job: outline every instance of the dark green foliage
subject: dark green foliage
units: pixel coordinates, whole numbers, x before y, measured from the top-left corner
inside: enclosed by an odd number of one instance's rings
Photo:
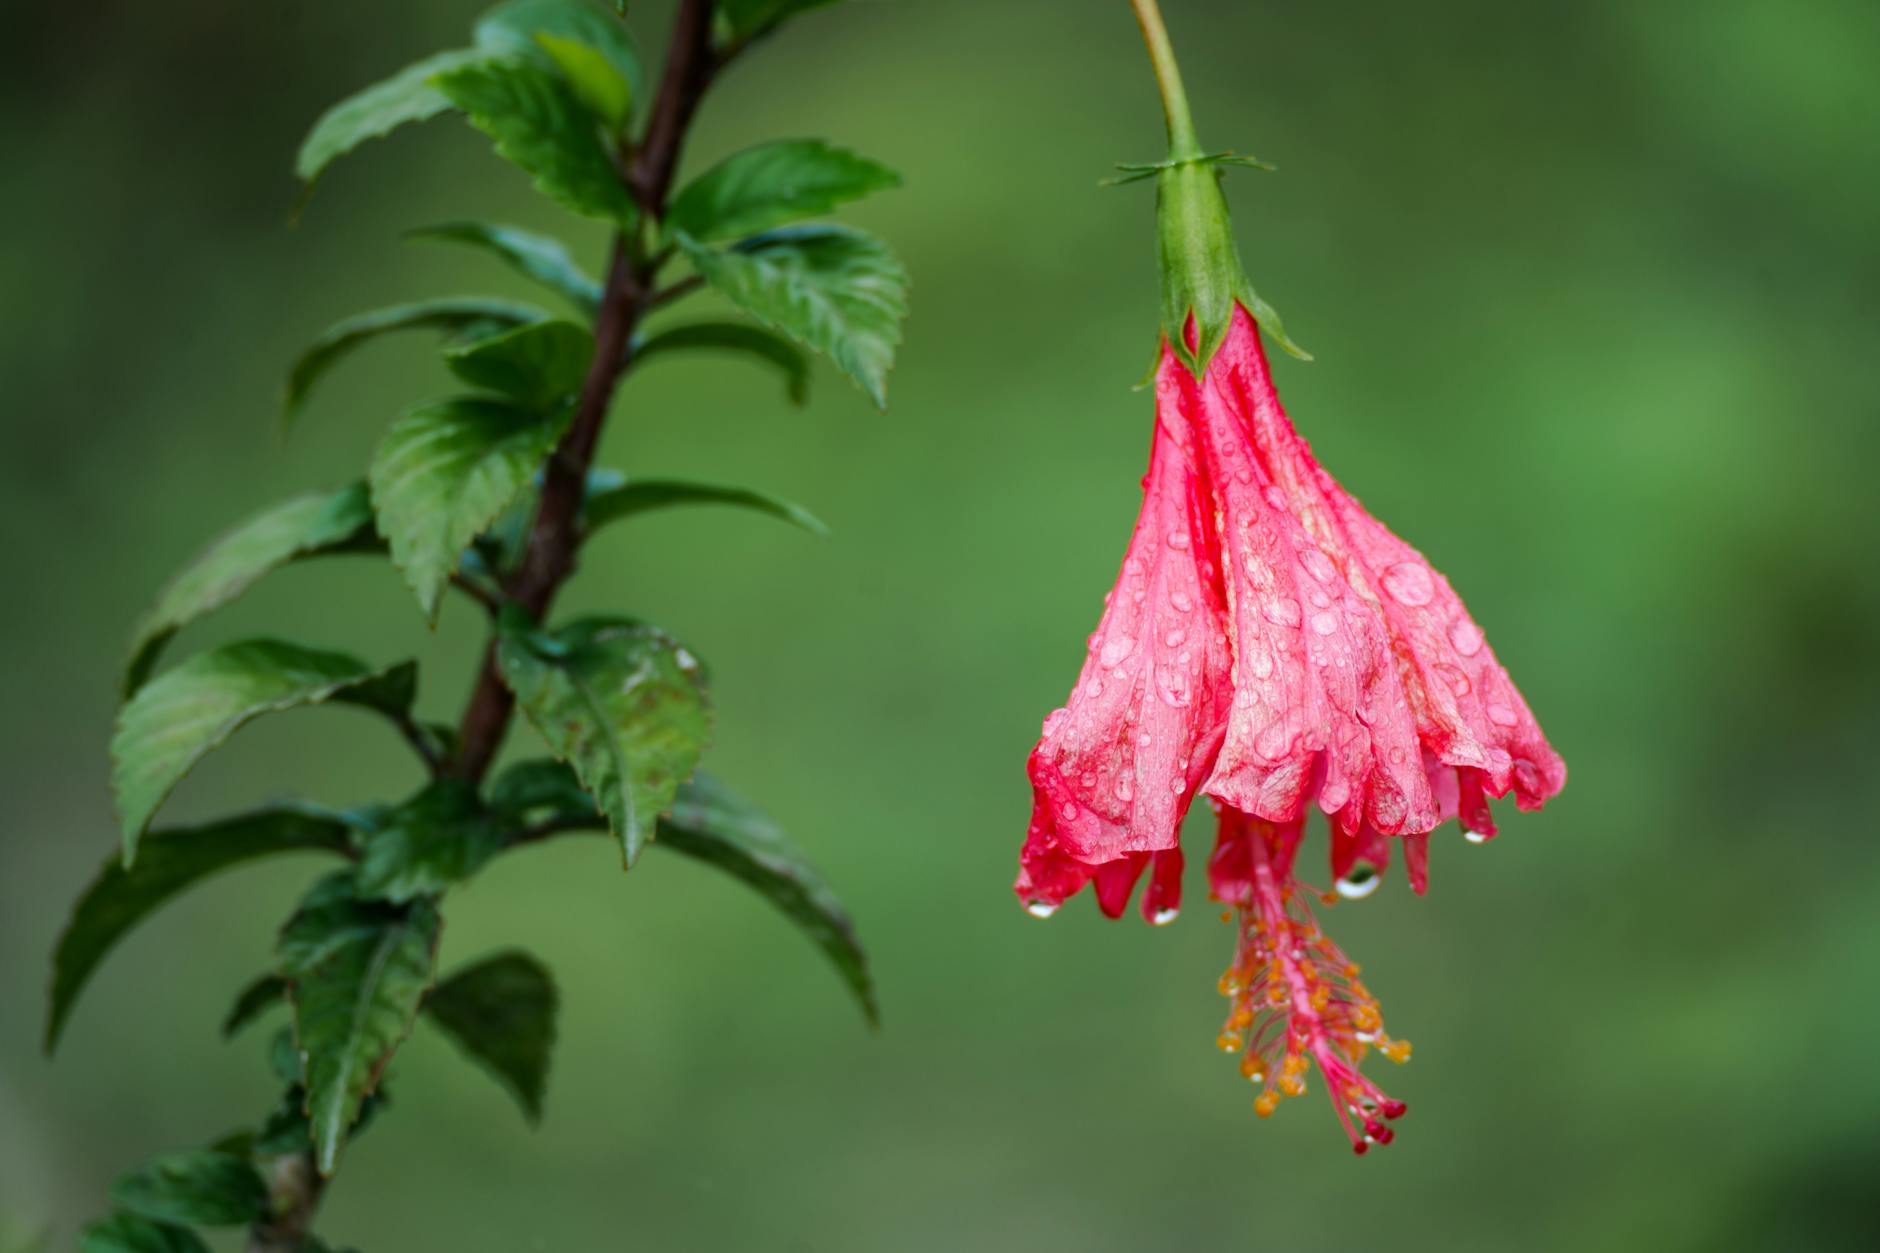
[[[502,847],[504,833],[494,816],[485,811],[472,786],[460,780],[444,779],[433,783],[410,801],[387,814],[364,850],[356,876],[359,895],[403,903],[419,896],[438,894],[471,876]]]
[[[121,1176],[112,1187],[111,1200],[121,1209],[158,1222],[204,1226],[245,1225],[265,1215],[268,1196],[267,1186],[246,1157],[215,1150],[199,1150],[162,1155],[143,1167]]]
[[[802,12],[837,2],[837,0],[719,0],[716,7],[722,34],[729,41],[743,41],[768,33],[787,19]]]
[[[699,774],[681,789],[669,815],[659,824],[659,844],[719,867],[747,883],[795,922],[830,959],[872,1023],[878,1022],[879,1012],[865,956],[846,912],[829,888],[772,821],[709,776]]]
[[[674,200],[664,225],[703,244],[736,239],[828,213],[839,205],[901,183],[899,175],[884,166],[818,140],[791,140],[759,145],[730,156],[694,180]]]
[[[427,620],[435,620],[445,588],[465,548],[526,487],[564,429],[569,414],[564,407],[547,414],[502,400],[470,397],[437,402],[415,408],[392,425],[375,454],[368,474],[379,531],[389,545],[391,556],[416,595]]]
[[[636,360],[642,362],[675,352],[720,351],[752,355],[775,366],[784,376],[787,394],[793,403],[800,405],[807,400],[809,378],[808,363],[803,353],[786,339],[763,328],[740,323],[706,322],[671,327],[645,339],[635,349]]]
[[[574,213],[631,228],[638,209],[622,181],[595,117],[556,72],[525,62],[470,62],[447,70],[433,80],[437,87],[464,111],[471,123],[494,140],[497,152],[532,176],[536,188]]]
[[[330,700],[365,707],[400,718],[407,712],[416,685],[414,662],[378,671],[351,657],[273,640],[252,640],[201,653],[145,685],[121,710],[112,743],[112,783],[120,811],[126,865],[134,859],[139,839],[157,808],[194,764],[246,722],[263,714]]]
[[[754,510],[787,522],[820,537],[828,537],[827,527],[805,509],[776,497],[749,489],[665,479],[619,480],[611,483],[597,474],[590,477],[589,493],[583,508],[583,526],[591,532],[608,523],[653,510],[686,505],[722,505]]]
[[[880,408],[886,406],[886,377],[901,337],[900,324],[906,315],[908,282],[905,269],[881,243],[865,233],[833,225],[786,228],[747,240],[727,250],[714,250],[681,234],[679,241],[699,273],[715,289],[761,321],[829,358],[862,387]]]
[[[702,670],[696,657],[656,628],[625,619],[587,619],[553,631],[515,631],[504,634],[499,645],[499,666],[521,709],[557,755],[565,759],[606,816],[630,867],[684,780],[691,775],[709,739],[711,719]]]
[[[674,176],[699,91],[754,41],[824,0],[734,0],[685,8],[662,90],[648,92],[633,38],[617,14],[589,0],[508,0],[477,20],[468,47],[424,59],[328,109],[305,138],[297,163],[305,195],[336,159],[406,124],[457,110],[559,206],[605,225],[611,252],[605,286],[552,234],[465,220],[416,230],[409,237],[475,247],[568,303],[572,318],[499,297],[452,296],[381,307],[332,324],[292,363],[283,408],[289,423],[335,364],[383,333],[427,329],[442,339],[442,363],[471,394],[431,400],[390,419],[361,482],[288,500],[252,516],[200,552],[163,590],[134,633],[111,754],[123,849],[83,894],[55,953],[46,1047],[51,1050],[92,971],[147,914],[203,877],[276,852],[319,851],[345,859],[305,895],[280,933],[274,965],[238,993],[221,1026],[232,1037],[285,1003],[293,1018],[266,1041],[281,1103],[263,1120],[202,1150],[166,1155],[117,1181],[114,1213],[83,1234],[90,1253],[204,1253],[193,1226],[256,1226],[252,1247],[279,1247],[270,1231],[305,1232],[320,1191],[293,1184],[309,1166],[330,1177],[345,1146],[385,1104],[385,1071],[421,1013],[512,1094],[531,1123],[540,1118],[559,1005],[555,980],[537,959],[510,949],[435,978],[444,899],[496,855],[571,829],[611,832],[629,866],[653,838],[747,882],[810,934],[874,1018],[873,990],[846,914],[774,825],[694,772],[712,734],[712,711],[701,663],[654,625],[610,616],[556,623],[545,615],[593,532],[658,509],[710,504],[759,512],[820,536],[827,529],[802,507],[755,489],[594,469],[598,439],[621,377],[644,360],[697,352],[740,354],[777,370],[793,403],[807,398],[807,347],[828,356],[881,405],[906,306],[906,272],[880,242],[844,227],[796,225],[901,180],[888,168],[814,138],[757,144],[720,159],[674,195]],[[350,655],[267,638],[215,647],[155,673],[169,640],[287,564],[341,552],[388,558],[434,625],[447,586],[477,600],[493,626],[483,670],[460,726],[416,717],[416,662],[380,669]],[[253,717],[328,701],[378,712],[420,758],[429,778],[402,804],[290,802],[218,823],[146,833],[153,816],[192,767]],[[689,322],[646,333],[645,319],[708,284],[756,320]],[[487,773],[517,710],[557,754]],[[307,1234],[302,1253],[329,1247]]]
[[[549,1059],[555,1039],[558,994],[550,974],[536,959],[519,951],[508,951],[484,959],[442,980],[423,1005],[426,1015],[471,1057],[491,1073],[517,1100],[531,1124],[540,1120]]]
[[[203,826],[159,831],[144,837],[136,864],[127,869],[117,855],[110,858],[79,901],[56,947],[46,1040],[48,1052],[55,1046],[77,997],[103,958],[132,928],[160,906],[198,881],[237,865],[271,854],[302,851],[344,852],[348,834],[343,824],[289,809],[271,809]]]
[[[264,575],[292,561],[328,554],[377,551],[379,546],[371,530],[372,516],[365,484],[358,481],[336,491],[311,493],[288,501],[257,514],[212,543],[170,582],[136,630],[123,682],[125,695],[132,695],[148,677],[162,648],[180,628],[237,598]]]
[[[372,338],[394,330],[431,329],[453,337],[471,338],[545,319],[546,312],[526,304],[486,297],[448,297],[391,306],[349,317],[329,327],[293,364],[285,391],[284,418],[291,422],[318,381],[343,357]]]
[[[588,373],[593,354],[592,332],[572,322],[552,319],[448,349],[443,356],[447,367],[465,383],[497,393],[537,412],[548,410],[578,393]]]
[[[225,1018],[221,1028],[224,1038],[232,1037],[269,1010],[286,1002],[286,982],[274,973],[257,978],[242,990]]]
[[[402,906],[361,899],[350,871],[324,878],[303,902],[282,933],[277,957],[294,1007],[296,1045],[305,1058],[302,1075],[311,1134],[320,1173],[330,1176],[363,1099],[376,1088],[392,1055],[408,1033],[433,979],[433,962],[441,923],[434,904],[424,899]]]
[[[455,222],[407,231],[406,238],[460,243],[489,252],[522,274],[560,295],[591,319],[598,306],[602,291],[600,283],[580,268],[564,244],[555,238],[517,227],[475,222]]]
[[[81,1234],[79,1245],[80,1253],[210,1253],[207,1244],[188,1228],[156,1221],[130,1213],[119,1212],[88,1226]]]

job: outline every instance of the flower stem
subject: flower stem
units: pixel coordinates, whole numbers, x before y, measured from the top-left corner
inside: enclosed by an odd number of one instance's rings
[[[1131,0],[1156,76],[1165,112],[1171,160],[1192,160],[1203,155],[1195,131],[1176,58],[1156,0]]]

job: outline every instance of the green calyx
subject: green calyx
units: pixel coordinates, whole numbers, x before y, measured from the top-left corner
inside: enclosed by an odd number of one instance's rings
[[[1305,361],[1312,357],[1288,338],[1277,312],[1257,295],[1244,272],[1233,237],[1227,205],[1221,189],[1219,162],[1209,158],[1167,162],[1156,174],[1158,199],[1157,230],[1161,282],[1162,330],[1168,345],[1199,379],[1230,329],[1236,303],[1244,305],[1260,326],[1290,354]],[[1193,346],[1189,337],[1190,318],[1193,325]]]
[[[1167,344],[1199,380],[1228,334],[1237,302],[1290,354],[1305,361],[1312,357],[1287,337],[1277,312],[1254,292],[1240,261],[1220,180],[1225,165],[1246,165],[1270,170],[1264,162],[1226,152],[1206,154],[1199,144],[1170,41],[1155,0],[1132,0],[1155,71],[1166,115],[1170,152],[1167,161],[1144,165],[1121,165],[1115,184],[1154,176],[1158,193],[1157,227],[1162,299],[1162,331]]]

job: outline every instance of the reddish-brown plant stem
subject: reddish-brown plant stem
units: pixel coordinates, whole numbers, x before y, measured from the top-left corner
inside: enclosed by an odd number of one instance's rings
[[[505,586],[503,599],[539,621],[573,569],[580,534],[579,515],[588,475],[616,386],[628,363],[633,332],[643,314],[672,297],[673,287],[657,293],[653,285],[660,262],[643,258],[636,236],[617,236],[595,324],[595,352],[568,431],[546,465],[536,516],[519,565]],[[622,175],[647,221],[661,219],[688,128],[707,85],[730,56],[714,53],[710,39],[711,0],[681,0],[660,86],[642,141],[622,167]],[[251,1227],[245,1253],[301,1253],[325,1186],[310,1151],[280,1158],[270,1177],[271,1217]],[[477,782],[486,774],[510,723],[515,699],[499,676],[493,637],[459,728],[457,752],[445,766],[455,776]],[[422,734],[414,734],[413,745],[424,745]]]
[[[579,513],[588,474],[616,385],[628,363],[632,331],[653,301],[651,266],[637,258],[633,240],[617,240],[596,322],[594,355],[569,431],[546,467],[537,515],[520,563],[507,589],[510,600],[531,618],[539,621],[573,568],[579,537]],[[684,0],[677,14],[662,79],[643,140],[622,173],[644,215],[654,220],[661,217],[689,125],[704,91],[722,61],[714,57],[710,42],[711,4],[706,0]],[[474,781],[486,774],[512,719],[514,698],[499,674],[494,638],[487,647],[472,697],[461,722],[453,774]]]

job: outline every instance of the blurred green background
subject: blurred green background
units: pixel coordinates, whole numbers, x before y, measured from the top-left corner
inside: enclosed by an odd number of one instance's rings
[[[501,861],[452,901],[444,963],[524,942],[560,971],[565,1006],[545,1125],[529,1134],[502,1093],[423,1026],[394,1066],[396,1109],[352,1151],[320,1222],[333,1241],[386,1250],[908,1250],[1873,1248],[1880,882],[1880,566],[1874,513],[1880,288],[1880,9],[1869,0],[1164,1],[1206,142],[1259,153],[1284,172],[1230,176],[1244,257],[1317,363],[1276,365],[1293,416],[1340,478],[1454,579],[1571,767],[1565,795],[1482,849],[1439,839],[1427,900],[1397,882],[1327,919],[1418,1053],[1385,1079],[1412,1107],[1395,1148],[1355,1161],[1316,1095],[1262,1125],[1215,1036],[1229,935],[1198,898],[1174,928],[1105,922],[1082,899],[1047,926],[1026,918],[1007,891],[1028,811],[1022,758],[1073,677],[1130,528],[1150,422],[1139,378],[1157,326],[1149,189],[1097,190],[1111,162],[1160,155],[1153,87],[1123,0],[861,0],[807,17],[732,73],[704,110],[689,168],[758,138],[820,134],[900,166],[909,184],[852,215],[894,242],[916,276],[915,309],[885,418],[827,369],[807,411],[787,410],[771,377],[733,361],[669,362],[634,378],[619,401],[605,456],[622,467],[760,485],[810,505],[835,527],[827,545],[756,518],[702,511],[651,518],[598,544],[562,609],[622,608],[663,622],[713,663],[720,720],[710,766],[777,815],[849,902],[876,964],[887,1025],[870,1035],[821,958],[743,886],[655,850],[629,878],[598,843],[574,840]],[[274,420],[279,376],[299,345],[340,314],[419,294],[527,291],[477,255],[397,240],[402,227],[468,216],[565,228],[467,128],[443,121],[370,147],[331,174],[298,230],[286,230],[292,149],[327,102],[463,35],[477,2],[129,4],[13,6],[0,89],[7,180],[0,262],[7,414],[0,440],[0,516],[10,537],[0,870],[0,1243],[43,1228],[63,1248],[122,1168],[256,1117],[273,1099],[260,1038],[224,1046],[214,1027],[315,863],[283,861],[208,883],[143,929],[92,985],[55,1064],[38,1054],[49,950],[70,901],[114,842],[104,754],[122,640],[164,577],[219,527],[287,493],[349,478],[392,413],[447,386],[424,342],[389,339],[344,368],[284,449]],[[385,660],[424,657],[423,712],[454,718],[475,656],[478,623],[457,603],[431,638],[388,567],[350,559],[292,569],[187,635],[185,648],[268,631]],[[169,818],[206,818],[286,791],[346,803],[413,787],[403,746],[359,715],[321,709],[251,727],[183,786]],[[648,0],[635,20],[656,48],[669,10]]]

